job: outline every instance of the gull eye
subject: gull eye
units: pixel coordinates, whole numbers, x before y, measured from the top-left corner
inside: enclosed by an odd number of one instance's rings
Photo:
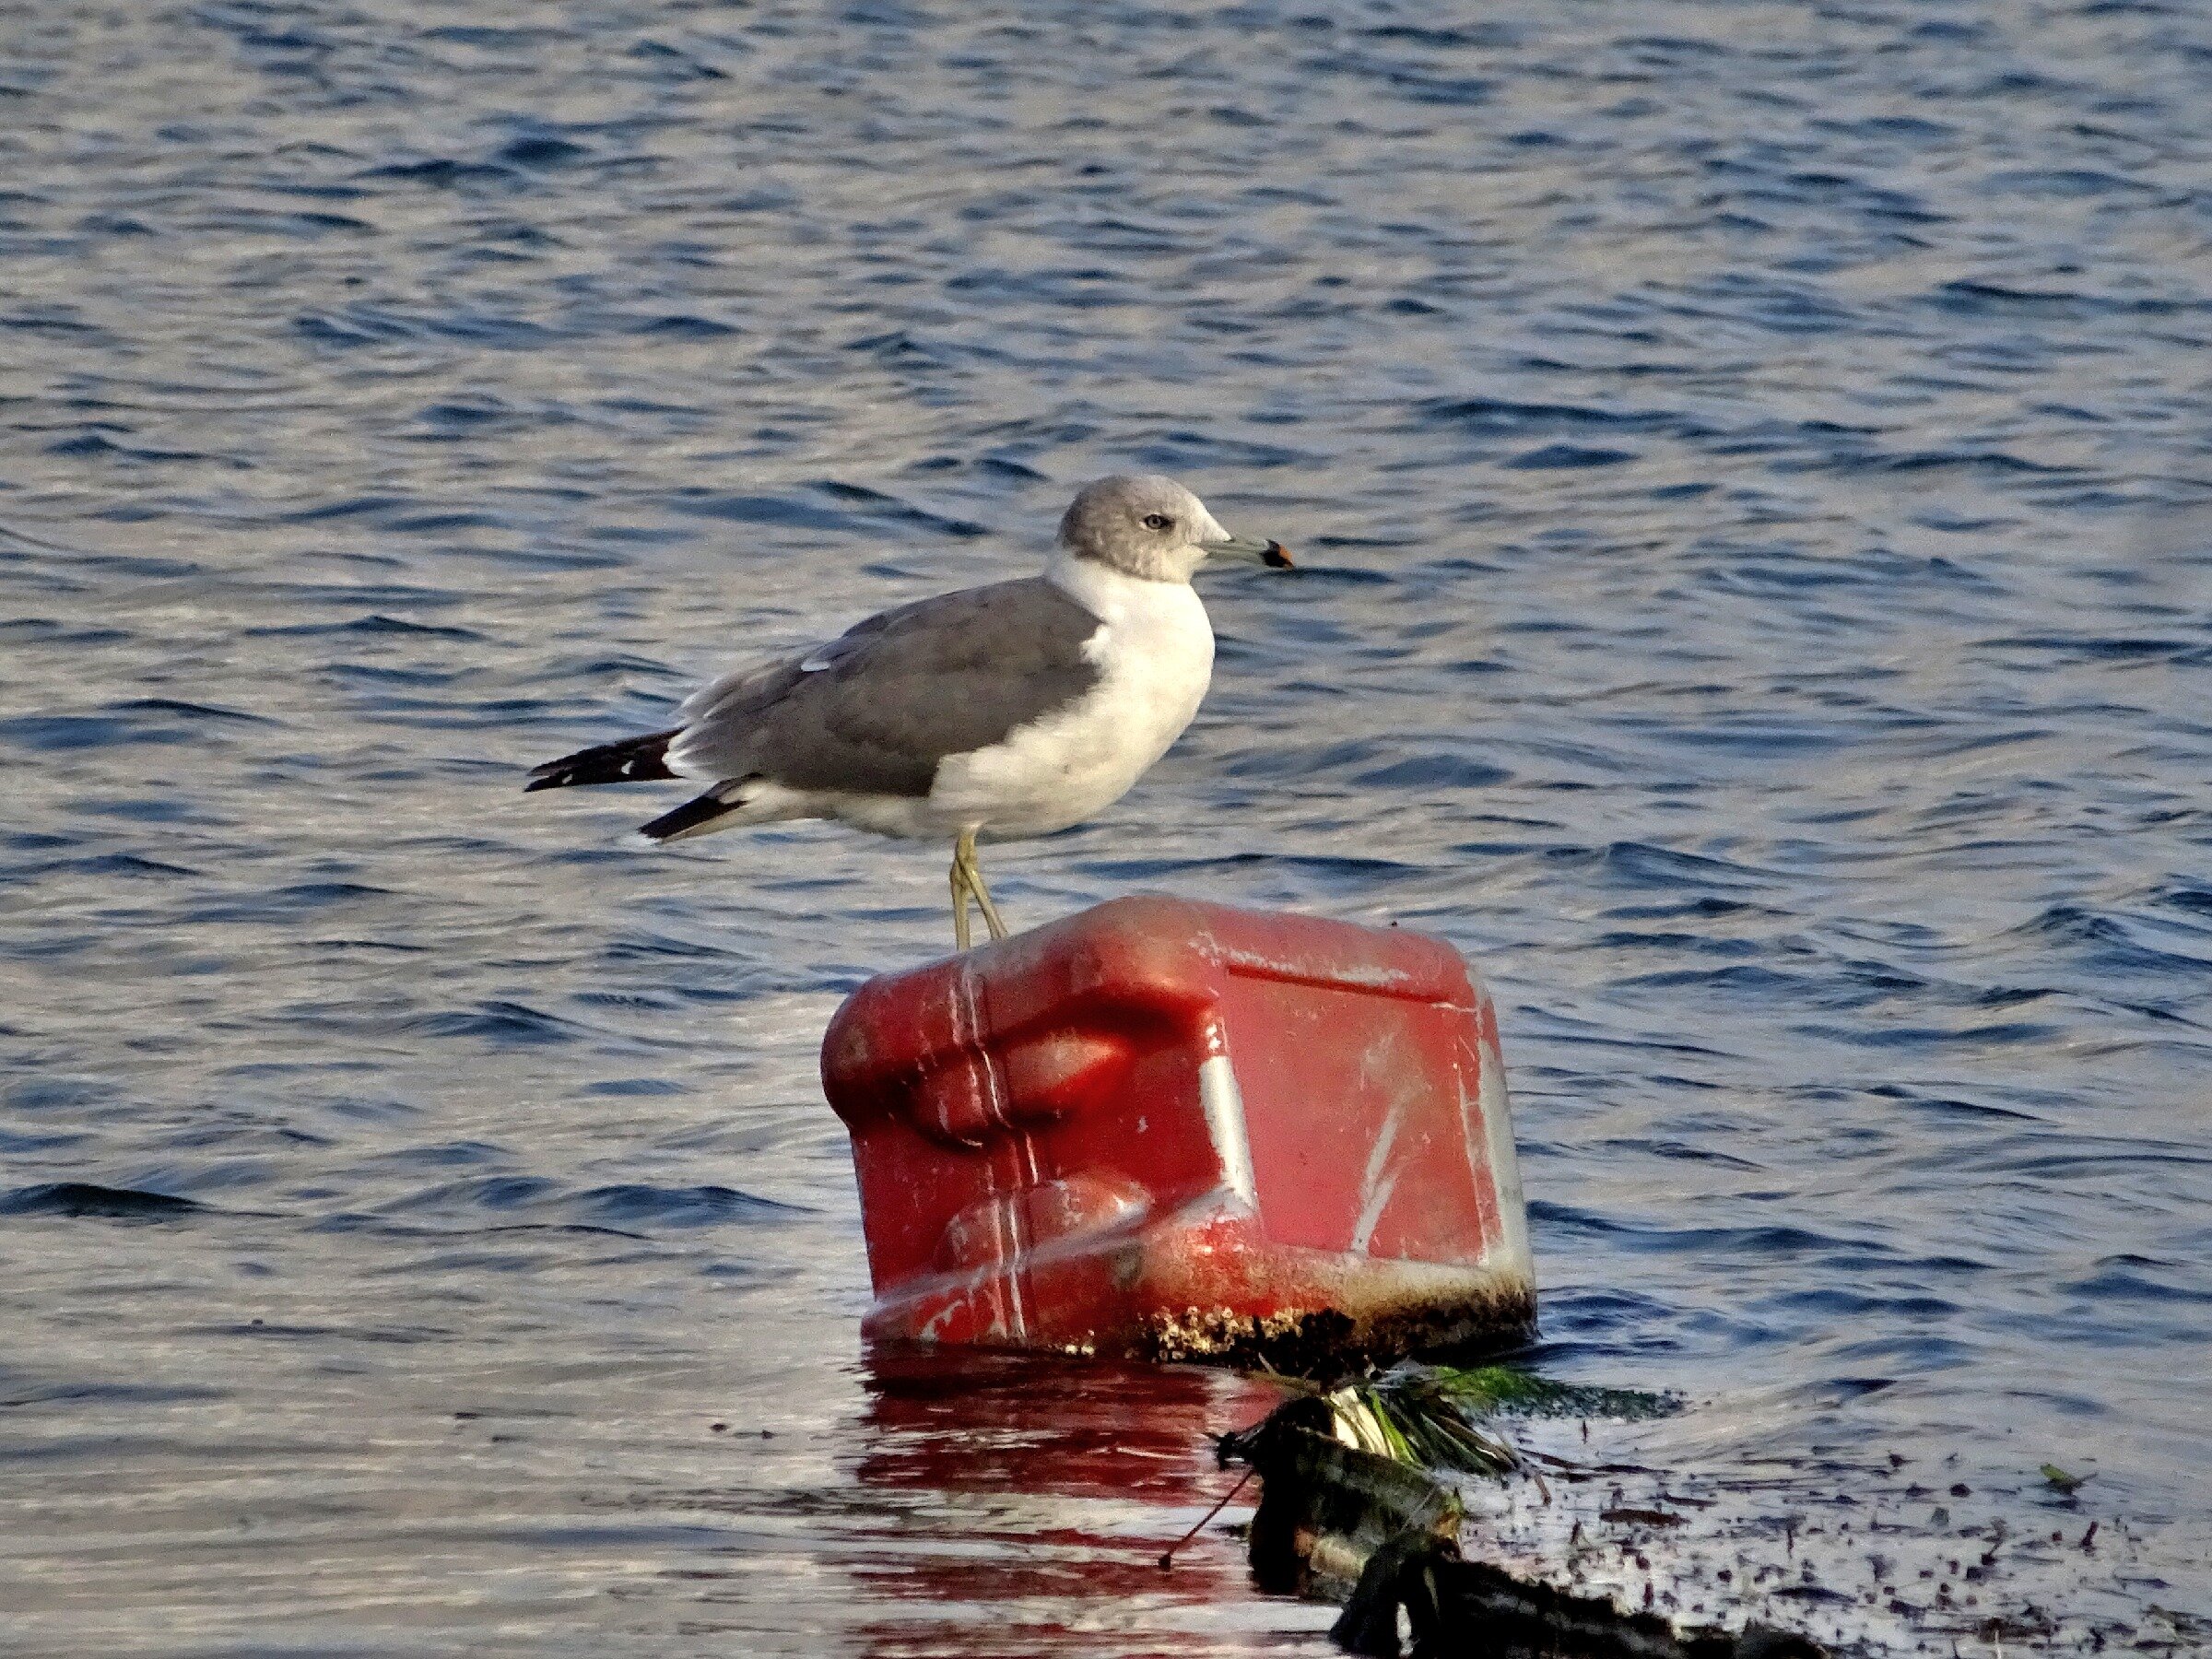
[[[1163,531],[1172,527],[1173,521],[1168,516],[1158,513],[1152,513],[1145,516],[1142,521],[1143,526],[1154,531]]]

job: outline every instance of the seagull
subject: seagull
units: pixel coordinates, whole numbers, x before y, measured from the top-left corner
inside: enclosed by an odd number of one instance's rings
[[[1008,936],[977,863],[976,841],[1046,835],[1083,820],[1122,797],[1192,722],[1210,682],[1215,635],[1190,578],[1209,559],[1242,560],[1283,570],[1293,563],[1279,541],[1230,535],[1190,490],[1165,476],[1112,476],[1083,487],[1061,520],[1056,547],[1040,575],[954,591],[874,615],[814,650],[737,667],[684,700],[670,728],[587,748],[534,768],[524,791],[677,779],[703,782],[705,792],[641,828],[655,843],[794,818],[829,818],[885,836],[953,840],[950,878],[956,947],[971,948],[970,900],[977,903],[993,940]]]

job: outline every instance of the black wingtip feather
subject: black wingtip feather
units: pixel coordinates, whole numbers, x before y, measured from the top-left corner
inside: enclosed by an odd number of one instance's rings
[[[524,793],[557,788],[665,780],[677,776],[665,764],[666,750],[677,728],[590,747],[532,768]]]
[[[712,792],[700,795],[641,827],[639,833],[655,841],[665,841],[700,832],[736,808]]]

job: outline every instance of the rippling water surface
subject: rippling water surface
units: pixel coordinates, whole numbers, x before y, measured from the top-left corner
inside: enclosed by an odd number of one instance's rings
[[[2212,30],[2201,7],[2151,4],[1065,6],[208,4],[89,9],[34,2],[0,11],[0,1647],[68,1653],[1317,1653],[1327,1612],[1252,1596],[1232,1540],[1211,1536],[1165,1578],[1149,1559],[1221,1488],[1199,1439],[1265,1404],[1231,1377],[907,1372],[860,1352],[865,1263],[843,1139],[813,1079],[821,1023],[854,982],[944,948],[943,853],[806,825],[648,853],[621,838],[665,798],[520,795],[524,764],[646,722],[733,655],[805,641],[894,600],[1031,569],[1072,484],[1115,467],[1173,471],[1233,526],[1289,541],[1308,570],[1209,579],[1222,661],[1200,724],[1130,798],[1086,828],[994,855],[995,889],[1018,925],[1141,887],[1438,931],[1476,959],[1501,1000],[1556,1373],[1683,1390],[1694,1409],[1639,1431],[1641,1452],[1749,1488],[1875,1467],[1917,1526],[2063,1533],[2077,1615],[2148,1623],[2212,1613],[2205,1377],[2212,1373],[2212,469],[2204,347],[2212,329]],[[2037,1468],[2092,1475],[2065,1500]]]

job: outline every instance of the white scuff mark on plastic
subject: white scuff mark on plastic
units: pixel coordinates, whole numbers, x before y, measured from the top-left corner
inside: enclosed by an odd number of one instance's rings
[[[1409,1094],[1401,1091],[1388,1114],[1373,1144],[1362,1179],[1360,1208],[1349,1247],[1357,1253],[1367,1255],[1374,1232],[1394,1192],[1403,1167],[1392,1167],[1389,1159],[1411,1099]]]
[[[1224,1186],[1256,1215],[1258,1201],[1246,1122],[1241,1095],[1230,1061],[1226,1053],[1215,1053],[1201,1064],[1198,1072],[1199,1102],[1222,1171]]]
[[[1468,1101],[1464,1064],[1460,1081],[1465,1137],[1471,1164],[1477,1159],[1486,1166],[1471,1170],[1478,1193],[1486,1177],[1498,1205],[1500,1232],[1495,1258],[1509,1269],[1533,1277],[1533,1263],[1501,1050],[1479,1037],[1473,1049],[1476,1090],[1473,1101]],[[1483,1241],[1486,1259],[1492,1257],[1492,1241]]]
[[[1039,1171],[1032,1139],[1016,1121],[996,1055],[987,1041],[988,1029],[982,1007],[982,977],[964,961],[958,976],[953,1030],[955,1042],[973,1056],[971,1075],[980,1094],[982,1116],[1000,1131],[1000,1140],[1016,1163],[1008,1185],[1001,1189],[1001,1152],[988,1138],[978,1143],[985,1148],[984,1178],[997,1266],[991,1282],[995,1334],[1025,1345],[1030,1332],[1024,1274],[1029,1245],[1018,1194],[1037,1183]]]

